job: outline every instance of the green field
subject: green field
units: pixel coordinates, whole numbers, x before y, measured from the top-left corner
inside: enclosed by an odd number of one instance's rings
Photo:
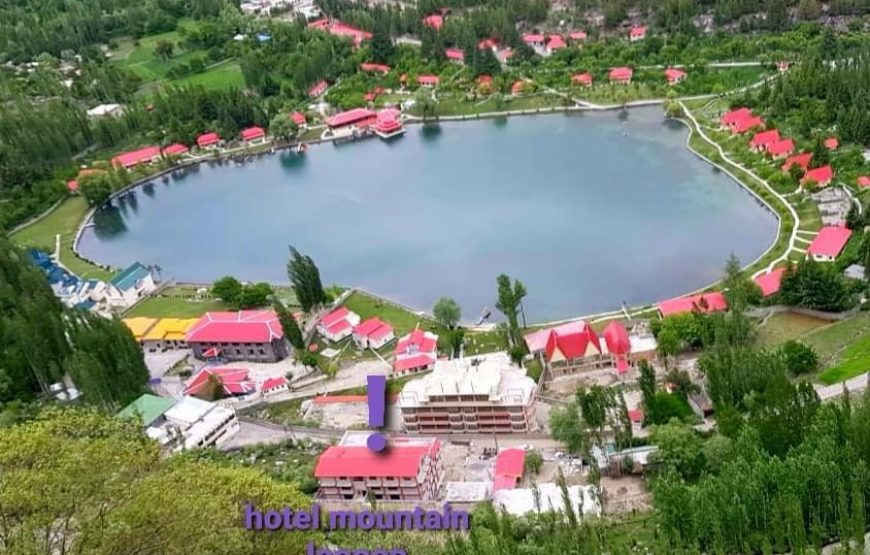
[[[756,340],[757,345],[770,348],[778,346],[786,341],[800,338],[809,332],[830,323],[813,317],[791,312],[773,314],[758,328]]]
[[[867,372],[870,368],[870,335],[866,335],[856,342],[850,345],[842,351],[840,358],[842,362],[822,372],[819,376],[819,381],[825,384],[829,385],[844,381]]]
[[[197,85],[207,89],[216,90],[214,89],[244,88],[245,84],[244,77],[238,62],[230,60],[226,60],[210,67],[204,72],[181,78],[171,82],[178,85]]]
[[[180,285],[163,290],[158,296],[152,296],[135,305],[132,309],[125,313],[123,317],[182,318],[191,318],[198,317],[206,312],[235,310],[235,307],[231,306],[219,299],[211,297],[209,293],[201,295],[196,292],[201,288],[193,285]],[[298,306],[298,302],[292,289],[288,287],[276,287],[275,292],[277,297],[287,306],[291,308]]]
[[[493,330],[495,331],[467,333],[464,352],[467,356],[500,351],[508,351],[508,345],[507,338],[504,332],[497,330]]]
[[[343,304],[349,309],[359,315],[362,320],[375,316],[379,317],[393,327],[396,336],[400,337],[410,332],[418,326],[423,329],[430,330],[437,333],[441,330],[438,325],[428,318],[420,316],[412,312],[384,302],[360,292],[353,292]]]
[[[54,253],[57,235],[61,235],[59,259],[62,264],[79,277],[84,279],[91,278],[106,280],[112,276],[113,272],[102,269],[77,257],[71,248],[78,225],[85,217],[89,208],[84,198],[80,196],[74,196],[65,200],[53,211],[46,217],[14,234],[11,238],[19,245],[25,247],[35,247],[50,253]]]

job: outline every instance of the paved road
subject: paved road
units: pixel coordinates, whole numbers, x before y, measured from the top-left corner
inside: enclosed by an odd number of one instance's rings
[[[822,401],[826,401],[831,400],[843,395],[844,387],[851,393],[858,393],[862,392],[867,388],[870,381],[870,373],[866,373],[843,382],[829,386],[824,386],[817,384],[813,386]]]

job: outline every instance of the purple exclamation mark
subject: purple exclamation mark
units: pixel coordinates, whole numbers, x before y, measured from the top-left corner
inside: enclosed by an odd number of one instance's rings
[[[379,428],[384,426],[385,415],[386,377],[382,375],[369,375],[367,378],[367,390],[369,413],[369,426],[373,428]],[[367,439],[367,444],[368,448],[376,452],[382,452],[386,447],[387,439],[383,434],[375,432],[369,435]]]

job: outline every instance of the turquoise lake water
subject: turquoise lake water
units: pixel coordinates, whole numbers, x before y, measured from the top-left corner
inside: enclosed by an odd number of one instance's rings
[[[664,121],[660,108],[643,108],[624,114],[613,112],[577,115],[554,115],[440,124],[436,127],[409,126],[405,136],[388,143],[374,139],[338,146],[318,145],[302,156],[287,153],[264,156],[245,164],[203,165],[183,176],[143,186],[95,215],[93,227],[87,228],[78,247],[84,256],[120,268],[136,260],[162,268],[163,276],[189,282],[207,282],[228,274],[252,281],[289,282],[285,272],[288,244],[314,257],[325,283],[360,287],[420,309],[429,309],[440,296],[454,297],[462,306],[464,320],[475,320],[483,308],[494,306],[496,276],[501,272],[523,280],[529,292],[524,304],[529,321],[542,321],[619,308],[621,301],[634,305],[658,301],[702,287],[718,279],[731,251],[747,264],[761,254],[776,237],[776,217],[732,180],[693,155],[684,145],[688,131],[681,123]]]

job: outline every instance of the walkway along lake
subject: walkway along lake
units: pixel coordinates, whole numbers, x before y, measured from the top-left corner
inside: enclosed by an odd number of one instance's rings
[[[190,282],[207,282],[228,274],[247,280],[286,283],[287,246],[292,244],[318,262],[324,283],[357,286],[427,311],[439,296],[452,296],[462,305],[467,321],[494,304],[496,275],[502,272],[522,280],[530,292],[524,304],[529,322],[545,321],[618,308],[622,300],[634,306],[682,294],[717,280],[731,251],[748,264],[776,239],[777,218],[743,188],[696,157],[684,146],[688,130],[682,123],[663,120],[660,107],[608,112],[445,123],[434,127],[410,126],[405,136],[388,143],[374,139],[338,146],[321,144],[302,156],[286,153],[264,156],[246,164],[203,165],[180,177],[144,185],[97,213],[79,242],[79,252],[92,260],[120,267],[134,260],[161,266],[164,276]]]

